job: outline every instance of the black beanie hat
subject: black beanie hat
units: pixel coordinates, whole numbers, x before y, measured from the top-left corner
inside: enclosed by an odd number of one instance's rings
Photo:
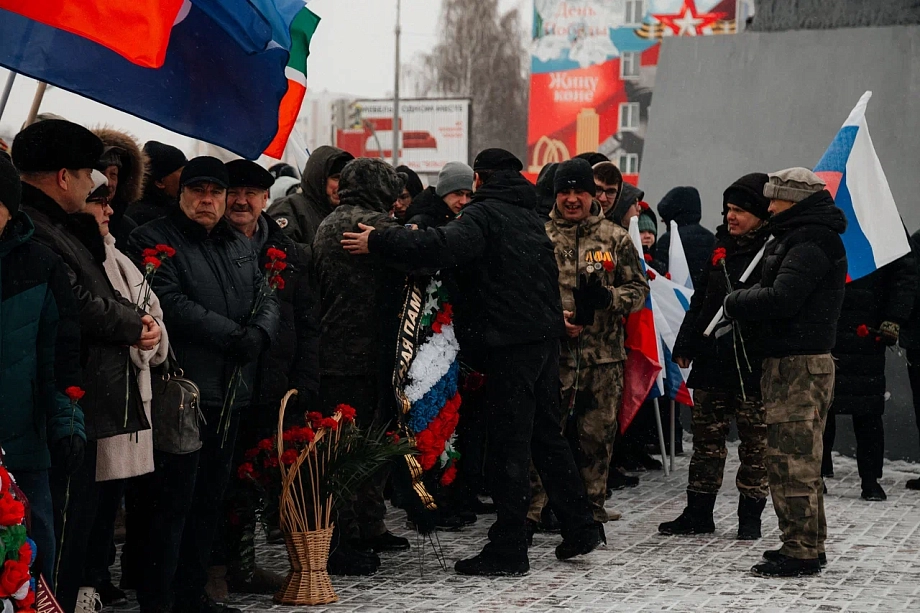
[[[554,194],[571,189],[584,191],[594,195],[596,194],[596,185],[594,181],[593,169],[587,160],[575,158],[561,163],[557,169],[554,178]]]
[[[576,155],[574,159],[583,159],[587,161],[592,167],[599,163],[604,162],[608,162],[610,161],[608,157],[598,152],[587,152]]]
[[[524,168],[521,161],[509,151],[498,148],[490,148],[482,151],[477,155],[474,161],[473,168],[475,172],[486,171],[500,171],[504,170],[513,171],[520,171]]]
[[[769,210],[770,200],[763,195],[764,187],[769,181],[768,175],[763,173],[751,173],[740,178],[725,190],[723,197],[723,217],[727,214],[729,203],[739,207],[766,221],[770,216]]]
[[[413,199],[424,190],[423,184],[417,173],[407,166],[401,165],[396,167],[396,171],[406,175],[405,187]]]
[[[19,173],[13,165],[9,158],[4,155],[0,155],[0,202],[6,207],[9,212],[11,217],[16,217],[20,209],[21,197],[21,182]]]
[[[143,148],[149,159],[149,164],[148,171],[151,179],[155,181],[160,181],[177,170],[184,167],[187,163],[187,159],[184,153],[179,149],[173,146],[156,141],[148,141]]]

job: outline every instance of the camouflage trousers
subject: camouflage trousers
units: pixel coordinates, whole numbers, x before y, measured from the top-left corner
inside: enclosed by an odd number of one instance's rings
[[[823,449],[823,433],[834,390],[835,366],[831,354],[823,354],[764,359],[761,386],[767,421],[767,469],[772,498],[783,540],[782,553],[793,558],[813,559],[824,552],[827,530],[821,473]]]
[[[740,494],[757,499],[765,499],[768,493],[767,470],[765,464],[767,429],[763,404],[759,397],[749,397],[745,401],[740,393],[694,390],[694,404],[692,412],[693,453],[689,469],[688,490],[708,494],[717,494],[722,484],[725,464],[727,455],[726,440],[730,425],[731,415],[735,415],[740,441],[738,453],[741,463],[736,476],[736,484]]]
[[[562,363],[560,370],[563,422],[561,426],[571,447],[590,501],[595,521],[607,522],[608,518],[605,507],[608,473],[617,426],[616,418],[623,390],[623,362],[618,362],[584,367],[579,370],[577,383],[575,370]],[[538,522],[548,499],[536,471],[531,466],[532,501],[527,517]]]

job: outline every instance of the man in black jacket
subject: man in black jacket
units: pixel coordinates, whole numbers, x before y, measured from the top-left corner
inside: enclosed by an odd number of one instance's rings
[[[421,229],[441,226],[454,219],[471,200],[474,177],[474,171],[468,166],[460,162],[452,162],[445,165],[438,175],[438,181],[436,186],[427,188],[415,199],[406,214],[407,223],[416,225]]]
[[[782,549],[764,552],[766,562],[752,567],[754,574],[785,577],[819,573],[826,558],[824,547],[827,532],[821,475],[822,435],[834,388],[835,366],[831,354],[844,295],[847,272],[847,259],[841,236],[848,224],[842,211],[836,207],[822,180],[806,168],[793,168],[771,174],[763,195],[771,199],[771,232],[776,239],[769,242],[764,253],[761,282],[753,288],[737,290],[725,297],[725,316],[762,326],[764,356],[761,389],[766,412],[767,432],[766,463],[770,488],[783,539]]]
[[[161,302],[166,325],[176,332],[172,345],[179,363],[201,391],[201,407],[206,420],[201,433],[203,446],[182,472],[194,471],[197,464],[197,478],[181,541],[176,577],[176,600],[174,610],[178,613],[226,613],[231,610],[210,600],[204,592],[211,550],[218,523],[220,504],[231,473],[231,464],[241,413],[249,407],[259,356],[277,334],[279,313],[277,297],[270,295],[256,303],[263,288],[263,278],[254,247],[224,219],[228,178],[226,166],[216,158],[204,156],[190,160],[181,173],[179,207],[168,216],[135,229],[129,240],[129,254],[140,264],[145,250],[161,244],[174,248],[176,253],[162,264],[150,282]],[[160,593],[152,583],[144,593],[159,605],[169,594],[169,577],[158,575]],[[237,389],[230,389],[234,373],[239,370]]]
[[[708,336],[703,335],[730,290],[749,288],[760,281],[760,267],[743,283],[739,280],[770,236],[764,221],[769,218],[769,200],[762,194],[769,177],[761,172],[740,177],[723,194],[723,216],[725,223],[717,229],[716,247],[701,284],[696,287],[673,351],[675,361],[683,368],[694,366],[686,385],[695,391],[692,412],[693,454],[690,464],[686,508],[676,520],[660,524],[659,531],[664,534],[701,534],[714,532],[713,508],[722,482],[727,451],[726,442],[732,414],[736,417],[740,442],[738,453],[741,462],[735,482],[740,493],[738,539],[751,540],[761,537],[761,515],[765,506],[768,487],[765,463],[766,421],[760,394],[761,353],[757,326],[737,322],[720,328]]]
[[[523,164],[506,150],[489,149],[480,153],[475,160],[476,195],[455,221],[440,228],[418,231],[396,228],[380,231],[360,223],[361,233],[345,232],[344,247],[353,254],[370,253],[413,269],[429,268],[452,269],[459,292],[454,301],[457,336],[473,367],[485,376],[484,399],[490,442],[487,471],[498,516],[489,533],[490,541],[478,556],[457,562],[454,569],[465,575],[520,575],[529,571],[525,523],[530,495],[529,469],[531,456],[563,527],[563,541],[555,551],[560,560],[591,552],[602,542],[601,526],[594,521],[589,501],[569,447],[560,430],[559,381],[559,342],[565,332],[554,251],[536,212],[537,196],[534,188],[520,173]]]
[[[142,197],[128,206],[125,215],[134,221],[139,227],[153,220],[165,217],[177,206],[177,202],[181,173],[187,161],[185,154],[176,147],[155,141],[148,141],[143,148],[143,152],[147,156],[148,162]]]
[[[690,270],[691,278],[695,287],[700,284],[707,268],[707,264],[715,241],[713,233],[701,225],[701,200],[698,190],[693,187],[675,187],[664,196],[658,205],[658,212],[667,230],[660,238],[653,252],[654,257],[669,267],[670,224],[672,220],[677,222],[678,230]]]
[[[350,153],[331,146],[321,146],[313,151],[303,170],[301,183],[302,193],[293,194],[272,205],[270,213],[287,236],[298,243],[310,246],[322,221],[330,214],[339,203],[338,187],[341,173],[345,165],[355,158]]]
[[[56,528],[60,540],[68,489],[80,495],[68,497],[67,524],[61,551],[56,594],[65,610],[74,610],[79,589],[84,585],[83,573],[89,535],[98,507],[98,491],[95,480],[96,440],[149,428],[135,379],[126,372],[129,346],[152,350],[159,342],[160,329],[155,321],[113,290],[103,268],[105,255],[95,218],[82,212],[93,186],[92,171],[104,151],[100,139],[82,126],[63,120],[51,119],[31,125],[20,132],[13,143],[12,159],[22,176],[22,206],[35,225],[34,240],[48,247],[63,259],[80,312],[81,362],[85,395],[80,404],[84,410],[87,443],[84,451],[82,441],[75,438],[57,443],[71,448],[59,452],[70,457],[66,466],[52,466],[51,483],[56,515]]]

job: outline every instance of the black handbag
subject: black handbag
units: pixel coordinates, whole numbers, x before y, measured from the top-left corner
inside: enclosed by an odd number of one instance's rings
[[[163,364],[152,372],[152,400],[151,407],[154,450],[174,454],[186,454],[198,451],[202,446],[200,435],[200,425],[206,422],[200,406],[200,390],[194,382],[184,377],[184,372],[179,366],[170,346],[167,359]]]

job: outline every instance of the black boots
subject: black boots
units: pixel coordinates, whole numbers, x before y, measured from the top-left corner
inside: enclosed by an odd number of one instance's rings
[[[790,557],[777,553],[775,557],[752,567],[751,572],[756,575],[766,577],[795,577],[819,574],[821,571],[821,566],[818,559],[799,559]]]
[[[737,536],[738,540],[756,540],[761,538],[761,516],[766,504],[766,498],[758,499],[742,495],[739,499],[738,513],[739,523],[738,534]]]
[[[716,494],[706,494],[687,490],[688,505],[676,520],[659,524],[659,533],[667,535],[709,534],[715,531],[713,512],[716,500]]]
[[[887,500],[887,496],[880,484],[874,479],[862,479],[862,486],[861,499],[868,501],[882,501]]]

